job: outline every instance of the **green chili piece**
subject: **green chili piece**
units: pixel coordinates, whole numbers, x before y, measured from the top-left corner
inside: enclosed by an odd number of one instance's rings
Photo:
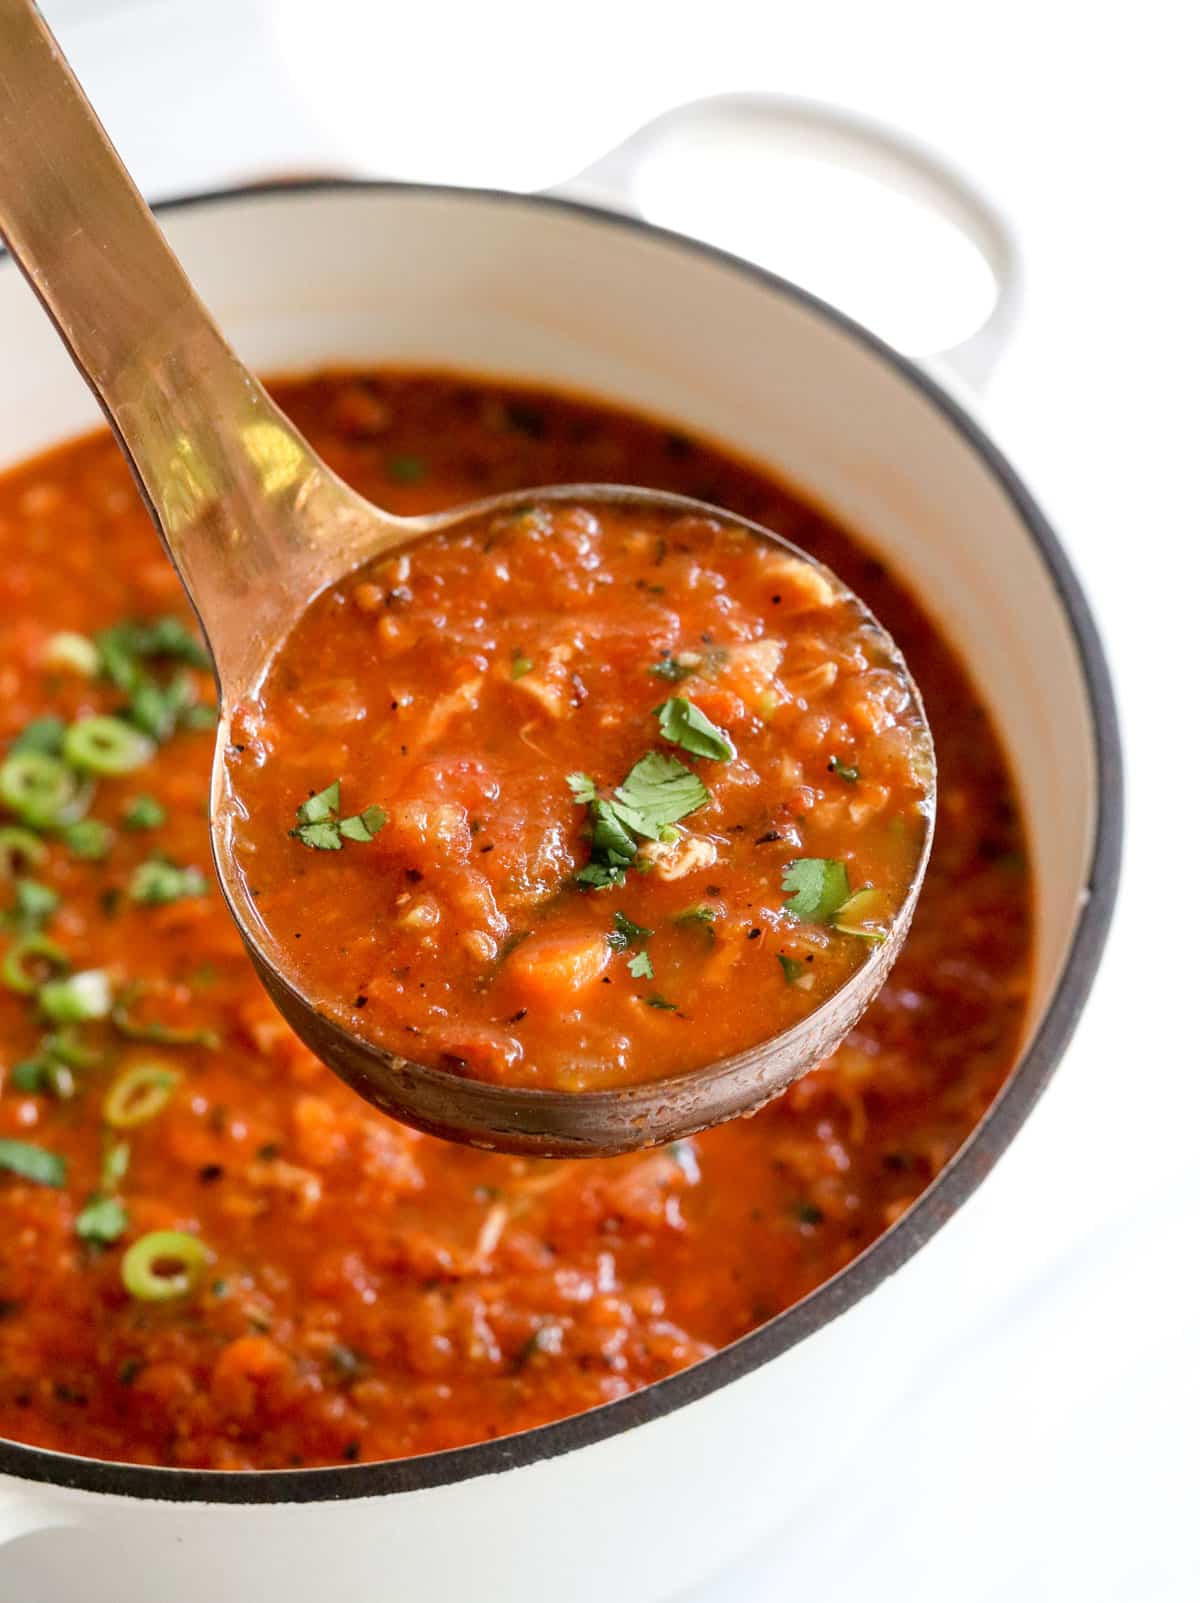
[[[64,738],[64,756],[74,766],[88,773],[106,776],[123,775],[143,766],[155,752],[154,742],[147,736],[120,719],[104,714],[83,719],[69,727]]]
[[[208,1247],[196,1236],[178,1231],[156,1231],[141,1237],[124,1252],[121,1265],[121,1280],[131,1296],[141,1301],[165,1301],[180,1298],[194,1290],[204,1269],[213,1257]]]
[[[103,1100],[103,1114],[106,1121],[113,1129],[124,1130],[134,1128],[157,1116],[169,1103],[179,1080],[177,1073],[157,1063],[147,1062],[126,1068],[110,1086]]]
[[[69,968],[70,962],[66,953],[59,945],[43,935],[31,933],[13,942],[9,947],[0,966],[0,979],[9,990],[26,995],[34,993],[43,982],[39,979],[36,965],[47,965],[52,972]]]

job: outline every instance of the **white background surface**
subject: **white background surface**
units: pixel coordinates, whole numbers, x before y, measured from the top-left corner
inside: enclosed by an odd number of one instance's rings
[[[965,1212],[904,1271],[914,1298],[929,1291],[929,1346],[924,1370],[869,1449],[773,1547],[705,1591],[702,1603],[866,1603],[881,1598],[940,1603],[1196,1603],[1200,1324],[1195,1228],[1200,1219],[1200,1060],[1194,1004],[1200,885],[1194,862],[1200,817],[1193,659],[1197,636],[1198,313],[1197,178],[1200,132],[1189,0],[1149,0],[1135,7],[1057,0],[984,6],[977,0],[741,0],[737,6],[612,0],[603,5],[297,1],[45,0],[45,10],[139,180],[154,199],[268,173],[323,169],[533,188],[561,179],[670,103],[726,89],[773,88],[844,103],[912,130],[984,180],[1018,223],[1029,258],[1026,318],[988,397],[986,418],[1057,524],[1091,594],[1111,653],[1125,725],[1129,822],[1122,900],[1101,978],[1070,1055],[1030,1125]],[[654,187],[671,220],[755,249],[914,350],[968,318],[982,290],[939,234],[855,193],[831,212],[818,174],[792,185],[766,169],[722,196],[677,174]]]

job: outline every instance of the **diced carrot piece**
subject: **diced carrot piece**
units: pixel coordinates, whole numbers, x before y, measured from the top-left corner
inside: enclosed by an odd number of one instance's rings
[[[513,981],[524,991],[547,1000],[554,1000],[566,992],[575,992],[599,981],[611,957],[611,949],[604,934],[594,930],[575,929],[553,932],[531,938],[518,946],[508,962]]]

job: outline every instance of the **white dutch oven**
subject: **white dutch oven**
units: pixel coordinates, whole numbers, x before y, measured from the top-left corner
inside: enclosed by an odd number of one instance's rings
[[[1066,1045],[1094,972],[1113,903],[1120,848],[1120,756],[1108,672],[1081,591],[1039,509],[959,397],[825,305],[740,260],[610,211],[553,198],[421,187],[329,184],[218,195],[166,209],[166,232],[241,355],[268,373],[335,362],[446,366],[546,383],[621,401],[728,444],[815,495],[907,578],[966,660],[996,719],[1020,781],[1038,891],[1035,996],[1020,1064],[981,1127],[912,1211],[843,1273],[771,1323],[696,1367],[615,1404],[521,1436],[410,1461],[306,1471],[227,1474],[110,1465],[0,1442],[0,1544],[0,1599],[20,1577],[22,1603],[327,1603],[331,1597],[529,1603],[530,1597],[650,1603],[681,1591],[802,1505],[905,1381],[928,1310],[893,1275],[971,1193],[1029,1111]],[[667,115],[575,181],[574,194],[624,207],[639,164],[654,147],[731,128],[800,131],[933,193],[984,250],[1001,288],[988,325],[949,358],[966,378],[980,378],[998,352],[1015,304],[1016,255],[996,214],[940,162],[871,126],[798,102],[730,96]],[[98,421],[94,405],[11,263],[0,268],[0,460],[16,460]]]

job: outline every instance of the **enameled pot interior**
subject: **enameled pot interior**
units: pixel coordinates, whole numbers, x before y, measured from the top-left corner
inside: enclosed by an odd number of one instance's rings
[[[1051,535],[972,424],[908,368],[820,305],[715,252],[584,208],[489,193],[352,185],[251,192],[171,209],[163,218],[169,238],[240,355],[262,372],[302,371],[326,364],[407,365],[457,369],[561,387],[634,407],[721,442],[804,489],[840,517],[908,580],[968,664],[1006,743],[1023,798],[1037,888],[1035,985],[1026,1035],[1035,1044],[1009,1091],[996,1151],[1016,1128],[1065,1042],[1103,940],[1113,886],[1093,897],[1084,941],[1079,916],[1094,883],[1101,798],[1105,877],[1115,879],[1119,814],[1118,757],[1107,678],[1086,611]],[[97,407],[10,263],[0,269],[0,467],[98,423]],[[947,1206],[921,1205],[834,1284],[811,1295],[805,1318],[706,1385],[661,1383],[651,1390],[684,1401],[819,1327],[910,1254],[978,1181],[979,1164]],[[948,1185],[947,1170],[923,1201]],[[1108,763],[1103,799],[1099,761]]]

